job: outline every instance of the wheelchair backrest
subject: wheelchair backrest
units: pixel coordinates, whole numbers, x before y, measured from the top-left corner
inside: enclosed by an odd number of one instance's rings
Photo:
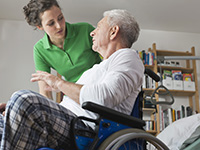
[[[139,93],[135,101],[131,114],[131,116],[141,119],[142,119],[143,115],[142,106],[143,108],[143,95],[144,91],[143,91],[139,92]]]

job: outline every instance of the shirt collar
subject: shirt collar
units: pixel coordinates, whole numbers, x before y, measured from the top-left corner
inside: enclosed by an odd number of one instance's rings
[[[43,40],[44,48],[46,49],[50,49],[51,48],[51,44],[49,40],[48,36],[45,32],[45,34],[42,40]]]

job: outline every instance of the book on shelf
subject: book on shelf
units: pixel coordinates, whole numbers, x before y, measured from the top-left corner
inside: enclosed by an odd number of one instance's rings
[[[181,111],[180,110],[176,110],[176,120],[180,119],[181,117]]]
[[[191,116],[193,114],[192,109],[192,108],[188,106],[187,108],[186,106],[186,114],[187,116]]]
[[[144,108],[149,108],[156,109],[156,105],[154,104],[152,104],[151,99],[151,96],[147,95],[145,95],[143,102],[144,102],[143,105]],[[152,98],[154,101],[156,101],[155,97]]]
[[[169,124],[169,118],[167,109],[165,110],[163,110],[163,122],[162,125],[163,123],[163,128],[166,128]]]
[[[175,80],[182,80],[183,77],[182,72],[181,70],[174,70],[170,71],[172,72],[172,79]]]
[[[155,87],[155,82],[152,78],[145,74],[143,78],[143,88],[149,88],[154,89]]]
[[[145,126],[145,130],[148,131],[155,131],[156,127],[155,129],[155,121],[153,120],[145,120],[146,125]]]
[[[176,121],[176,113],[174,109],[171,110],[172,116],[172,122]]]
[[[183,105],[179,106],[179,107],[174,109],[172,108],[167,108],[163,109],[162,106],[159,106],[159,110],[160,124],[160,131],[161,131],[169,125],[173,123],[175,121],[179,119],[187,117],[192,115],[192,111],[191,107],[187,106],[187,107]]]
[[[163,106],[159,106],[159,113],[160,127],[160,131],[164,130],[165,127],[164,122],[164,115],[162,107]]]
[[[193,81],[192,78],[192,74],[190,73],[184,73],[183,76],[183,81]]]
[[[163,79],[168,79],[172,80],[172,72],[169,70],[163,70]]]
[[[143,62],[144,65],[154,65],[155,56],[154,53],[150,52],[145,52],[147,51],[143,50],[138,52],[139,56]]]
[[[173,120],[172,116],[173,118],[172,113],[172,108],[168,108],[167,111],[168,115],[169,119],[168,117],[169,123],[169,125],[172,124]]]
[[[181,118],[185,118],[186,116],[185,106],[181,105],[180,108],[181,106],[180,110],[181,108]]]

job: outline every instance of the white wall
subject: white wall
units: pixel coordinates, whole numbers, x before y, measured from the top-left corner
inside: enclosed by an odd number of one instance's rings
[[[23,21],[0,20],[0,102],[6,102],[14,91],[22,89],[30,89],[38,91],[37,84],[38,83],[31,83],[30,81],[31,75],[34,71],[33,52],[33,46],[36,42],[38,40],[41,38],[41,32],[35,30]]]
[[[34,71],[33,52],[33,45],[42,37],[43,33],[40,31],[35,30],[31,27],[24,21],[20,21],[0,20],[0,102],[6,102],[14,91],[21,89],[30,89],[36,91],[38,91],[37,83],[31,83],[30,81],[31,75]],[[156,43],[158,49],[169,50],[186,51],[190,50],[192,46],[195,46],[196,51],[196,55],[200,56],[200,44],[199,40],[200,38],[200,34],[187,33],[175,32],[157,31],[151,30],[141,30],[140,36],[137,42],[133,46],[134,49],[141,50],[145,49],[146,51],[150,46],[151,48],[153,43]],[[187,98],[179,97],[176,102],[177,105],[183,102],[188,103]],[[197,71],[199,72],[200,61],[197,61]],[[200,85],[200,73],[198,73],[198,81],[199,81],[198,85]]]

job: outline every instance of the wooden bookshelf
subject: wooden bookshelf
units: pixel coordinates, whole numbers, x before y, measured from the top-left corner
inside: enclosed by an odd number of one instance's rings
[[[161,65],[162,70],[181,70],[183,74],[184,73],[192,73],[194,78],[195,86],[195,91],[176,90],[169,90],[173,96],[181,96],[188,97],[190,107],[195,111],[200,112],[199,107],[199,101],[198,84],[197,77],[196,64],[196,60],[182,60],[185,61],[186,65],[185,67],[173,66],[167,66]],[[183,51],[164,50],[158,50],[155,43],[153,43],[152,48],[149,48],[149,52],[153,52],[156,58],[158,57],[156,56],[195,56],[195,49],[193,46],[190,51],[183,52]],[[159,133],[160,131],[160,122],[159,109],[159,105],[157,105],[156,108],[157,109],[156,114],[156,119],[157,131],[152,131],[154,132],[156,132],[155,135]],[[156,73],[160,71],[160,65],[157,64],[157,60],[155,60],[154,63],[155,64],[151,66],[145,65],[145,67],[151,69]],[[145,94],[149,94],[153,93],[154,89],[145,89],[145,88],[143,89]],[[156,101],[159,101],[159,96],[157,95],[155,95]],[[160,89],[159,88],[159,92],[163,92],[166,90]],[[193,98],[194,100],[195,106],[193,106]],[[158,87],[158,83],[156,83],[156,87]],[[153,111],[152,111],[153,113],[155,112]],[[147,131],[150,132],[152,132],[151,131]]]

